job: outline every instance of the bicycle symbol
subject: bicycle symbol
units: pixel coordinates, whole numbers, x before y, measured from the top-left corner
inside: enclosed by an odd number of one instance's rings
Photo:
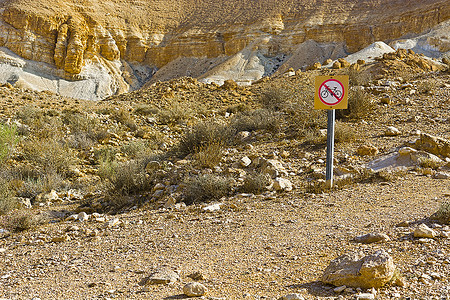
[[[342,93],[338,88],[337,86],[334,87],[330,89],[328,86],[325,86],[325,90],[324,88],[321,92],[321,95],[322,99],[329,98],[327,97],[331,96],[339,100],[341,98],[342,94]]]

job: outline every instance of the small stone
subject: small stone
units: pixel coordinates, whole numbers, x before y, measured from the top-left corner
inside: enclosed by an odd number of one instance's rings
[[[395,127],[391,126],[390,126],[386,129],[385,134],[387,136],[397,136],[401,134],[400,130]]]
[[[356,297],[357,300],[370,300],[375,299],[375,295],[371,293],[359,293],[361,294],[357,294]]]
[[[334,292],[337,293],[341,293],[347,288],[344,284],[343,286],[340,286],[333,289]]]
[[[304,300],[304,297],[301,295],[297,293],[291,293],[293,294],[289,294],[284,296],[279,299],[280,300]]]
[[[218,211],[220,210],[222,205],[224,204],[222,203],[216,203],[209,205],[205,207],[203,207],[203,211],[207,212],[211,212]]]
[[[114,218],[110,220],[106,223],[106,226],[110,228],[116,226],[120,224],[122,222],[118,219],[120,218]]]
[[[206,279],[204,274],[200,271],[197,271],[187,276],[190,277],[192,279],[197,281],[204,280]]]
[[[370,244],[370,243],[385,242],[390,240],[390,239],[386,234],[380,233],[371,233],[367,234],[355,237],[355,241],[359,243]]]
[[[167,269],[161,269],[154,273],[145,280],[146,284],[168,284],[173,283],[179,280],[180,279],[178,274],[174,271],[166,268]]]
[[[243,167],[247,167],[252,163],[251,159],[247,156],[245,156],[240,159],[240,163]]]
[[[440,171],[435,173],[434,178],[439,179],[450,179],[450,173],[448,172]]]
[[[377,148],[371,145],[361,145],[356,151],[357,154],[361,156],[374,156],[378,154],[378,152],[379,152]]]
[[[437,235],[435,231],[430,228],[425,224],[421,224],[415,229],[414,233],[414,237],[419,238],[433,238]]]
[[[87,221],[89,219],[89,215],[85,212],[82,212],[78,214],[78,220],[81,222]]]
[[[51,241],[55,243],[66,242],[70,240],[70,236],[69,236],[66,234],[64,235],[53,237]]]
[[[203,284],[196,282],[186,284],[183,288],[183,292],[186,296],[191,297],[199,297],[204,295],[207,293],[207,289]]]

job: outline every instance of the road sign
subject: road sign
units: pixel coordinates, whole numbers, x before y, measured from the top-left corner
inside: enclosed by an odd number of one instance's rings
[[[346,109],[348,105],[348,85],[349,79],[347,75],[338,75],[336,76],[317,76],[315,80],[315,92],[314,109]]]

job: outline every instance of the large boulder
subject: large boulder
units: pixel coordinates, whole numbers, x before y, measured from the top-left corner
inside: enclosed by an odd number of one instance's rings
[[[322,282],[338,286],[343,286],[368,289],[371,288],[380,288],[392,280],[396,270],[392,257],[385,250],[379,250],[373,254],[365,256],[363,253],[351,253],[343,255],[331,261],[330,265],[326,268],[322,277]]]

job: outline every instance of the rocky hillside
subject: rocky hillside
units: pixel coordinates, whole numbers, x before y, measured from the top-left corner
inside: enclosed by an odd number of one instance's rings
[[[0,89],[0,299],[183,299],[195,295],[209,300],[242,299],[299,300],[336,299],[447,299],[450,292],[450,122],[449,114],[450,84],[449,70],[412,51],[402,50],[385,53],[371,62],[351,64],[339,59],[335,67],[297,72],[291,70],[247,86],[239,86],[232,80],[220,86],[186,77],[152,84],[147,88],[98,101],[77,100],[50,93],[18,89],[6,83]],[[335,187],[331,190],[324,188],[326,113],[313,109],[313,80],[317,75],[349,74],[352,88],[349,94],[350,110],[337,110],[335,157]]]
[[[305,41],[312,40],[320,44],[326,58],[337,58],[359,50],[376,41],[390,41],[406,35],[416,35],[449,19],[450,9],[446,0],[409,1],[407,6],[403,1],[311,1],[272,0],[244,1],[161,1],[157,0],[137,1],[74,1],[53,1],[51,5],[44,1],[10,0],[1,2],[0,46],[4,47],[0,56],[3,73],[1,80],[36,90],[49,90],[74,97],[86,99],[100,99],[109,95],[139,88],[152,77],[154,72],[170,63],[179,62],[172,66],[171,73],[198,77],[238,54],[243,57],[242,61],[236,58],[241,69],[246,69],[254,80],[274,72]],[[436,39],[430,38],[426,42],[436,48],[442,47],[441,36]]]

